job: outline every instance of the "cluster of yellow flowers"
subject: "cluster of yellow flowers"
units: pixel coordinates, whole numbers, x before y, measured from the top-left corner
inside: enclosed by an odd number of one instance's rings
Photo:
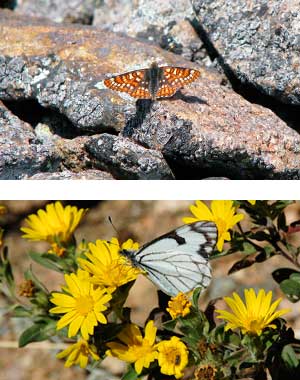
[[[115,237],[110,241],[98,240],[94,243],[89,243],[83,257],[76,259],[79,267],[78,272],[64,275],[66,285],[62,287],[62,292],[52,292],[51,302],[56,306],[49,310],[54,314],[64,314],[57,323],[58,330],[68,326],[68,338],[79,336],[78,341],[57,355],[58,359],[66,357],[66,367],[76,364],[86,368],[89,356],[96,360],[100,360],[96,347],[88,342],[98,324],[106,324],[111,302],[117,289],[127,283],[135,280],[142,271],[131,266],[127,259],[119,253],[121,249],[136,250],[140,247],[130,239],[121,245]],[[179,378],[183,376],[183,370],[188,364],[188,348],[176,335],[167,340],[157,340],[157,330],[153,320],[149,320],[144,329],[144,335],[139,327],[133,323],[126,325],[118,335],[116,341],[106,343],[107,348],[106,355],[114,356],[126,362],[134,364],[135,371],[140,374],[144,368],[148,368],[153,361],[157,360],[161,373]],[[72,241],[74,232],[87,210],[69,206],[64,207],[60,202],[46,205],[46,210],[39,210],[36,215],[30,215],[27,219],[28,227],[23,227],[24,238],[35,240],[46,240],[50,245],[49,252],[60,256],[65,254],[68,244]],[[249,333],[260,335],[264,327],[276,328],[271,322],[288,311],[287,310],[275,311],[281,300],[271,303],[272,292],[259,291],[257,297],[253,289],[245,290],[246,305],[235,292],[233,298],[225,297],[225,301],[232,311],[216,310],[220,314],[216,317],[227,321],[226,330],[239,328],[243,334]],[[215,222],[218,230],[217,250],[221,251],[225,241],[230,241],[231,237],[229,230],[237,223],[243,219],[244,214],[237,214],[232,201],[211,201],[211,210],[200,200],[190,207],[194,217],[184,217],[184,223],[190,223],[200,219]],[[188,295],[180,293],[175,297],[171,298],[167,310],[173,319],[180,317],[184,317],[190,313],[191,304]]]

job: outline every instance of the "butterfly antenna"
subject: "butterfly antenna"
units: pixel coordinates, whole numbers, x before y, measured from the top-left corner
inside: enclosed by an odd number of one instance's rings
[[[108,218],[108,219],[112,227],[116,233],[117,236],[119,236],[119,233],[112,221],[112,219],[109,215]]]

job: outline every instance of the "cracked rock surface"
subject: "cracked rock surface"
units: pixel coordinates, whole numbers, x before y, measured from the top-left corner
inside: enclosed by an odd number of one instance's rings
[[[228,1],[224,0],[193,0],[192,2],[200,24],[206,33],[206,37],[217,51],[222,65],[233,71],[237,78],[242,82],[249,83],[263,93],[276,98],[285,103],[300,105],[300,5],[298,0],[255,0],[251,1],[241,0]]]
[[[115,177],[122,179],[151,179],[155,180],[160,179],[174,179],[173,174],[163,156],[159,151],[145,148],[136,144],[128,139],[107,134],[103,134],[99,138],[95,139],[88,143],[87,148],[90,153],[98,160],[98,166],[104,170],[112,170]]]
[[[180,56],[166,51],[156,45],[95,27],[70,24],[57,24],[43,19],[20,15],[7,10],[0,10],[0,98],[3,102],[0,120],[2,152],[0,152],[0,167],[2,179],[42,178],[57,179],[94,178],[112,179],[201,179],[209,177],[225,177],[231,179],[300,179],[300,137],[294,125],[282,119],[269,109],[248,101],[228,86],[222,75],[212,69],[197,65]],[[201,77],[189,86],[179,91],[171,98],[162,99],[153,103],[148,100],[134,99],[125,93],[114,92],[104,86],[103,79],[120,73],[149,67],[154,59],[160,66],[171,65],[197,68],[201,73]],[[19,152],[12,150],[14,140],[18,141]]]
[[[43,171],[51,169],[55,170],[58,166],[60,160],[55,148],[52,144],[42,144],[36,137],[30,125],[22,121],[12,114],[4,105],[0,100],[0,179],[19,179],[23,177],[24,173],[31,175]]]

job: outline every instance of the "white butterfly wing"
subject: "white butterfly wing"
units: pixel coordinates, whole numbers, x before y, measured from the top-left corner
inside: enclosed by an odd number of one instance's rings
[[[145,245],[131,257],[133,264],[146,271],[150,280],[159,287],[162,291],[171,296],[175,296],[180,292],[187,292],[198,286],[207,287],[211,279],[211,269],[208,258],[216,243],[217,235],[217,230],[215,224],[210,222],[202,222],[198,221],[181,227],[164,235]]]

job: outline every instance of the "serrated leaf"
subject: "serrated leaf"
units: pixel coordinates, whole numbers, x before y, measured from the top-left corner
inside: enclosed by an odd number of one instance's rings
[[[51,255],[51,259],[50,259],[48,254],[43,254],[38,253],[34,252],[29,252],[29,255],[31,259],[40,265],[48,269],[50,269],[61,273],[62,271],[62,269],[60,265],[56,263],[56,259],[54,259],[55,255],[53,255],[53,259],[51,254],[50,257]]]
[[[288,368],[293,369],[298,367],[300,363],[298,358],[292,346],[290,345],[285,345],[281,353],[281,356],[283,360]]]

